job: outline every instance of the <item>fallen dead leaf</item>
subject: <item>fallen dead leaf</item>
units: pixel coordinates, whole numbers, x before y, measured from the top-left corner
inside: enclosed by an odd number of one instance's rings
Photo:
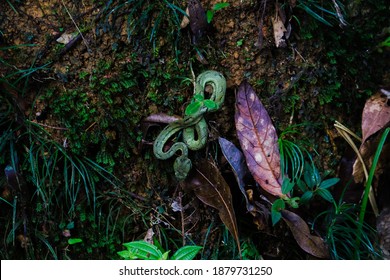
[[[267,112],[251,86],[246,81],[240,85],[236,99],[236,108],[235,119],[237,135],[246,160],[247,165],[254,178],[264,190],[273,195],[283,197],[281,186],[280,155],[278,145],[278,139],[275,128]]]
[[[195,195],[205,204],[218,210],[219,215],[222,221],[236,240],[239,249],[240,247],[238,229],[236,219],[234,208],[233,209],[232,197],[229,186],[223,177],[215,164],[206,159],[201,159],[195,166],[195,171],[184,182],[184,188],[188,191],[194,191]]]
[[[325,242],[321,237],[317,236],[311,234],[308,226],[302,218],[296,214],[290,211],[286,210],[281,210],[283,220],[286,222],[299,246],[306,252],[316,257],[324,259],[329,258],[329,253],[328,248]]]
[[[371,136],[380,130],[390,125],[390,106],[389,97],[382,93],[377,93],[367,100],[364,107],[362,117],[362,133],[363,137],[362,142],[363,143]]]

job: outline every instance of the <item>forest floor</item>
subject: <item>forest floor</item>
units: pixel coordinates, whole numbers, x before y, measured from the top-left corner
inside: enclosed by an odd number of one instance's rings
[[[362,109],[369,96],[390,85],[389,66],[389,48],[381,45],[389,34],[388,3],[384,1],[353,1],[345,6],[339,1],[343,16],[337,14],[333,1],[305,1],[201,0],[204,10],[214,15],[207,27],[197,18],[185,27],[181,26],[188,1],[199,12],[199,1],[170,0],[160,1],[32,0],[0,2],[0,74],[3,103],[0,108],[14,116],[0,123],[2,130],[12,129],[9,139],[2,135],[0,170],[10,165],[17,171],[19,191],[12,190],[7,172],[0,182],[2,186],[1,237],[2,259],[16,258],[41,259],[116,259],[123,243],[144,238],[153,231],[155,243],[163,250],[175,251],[184,245],[195,244],[203,247],[199,259],[313,259],[317,254],[304,249],[286,223],[282,221],[272,226],[269,196],[251,179],[245,189],[255,190],[254,204],[260,209],[256,217],[247,211],[244,198],[218,144],[218,136],[227,139],[239,147],[235,124],[236,98],[239,85],[245,80],[252,86],[271,118],[277,134],[298,145],[304,153],[305,160],[311,160],[323,178],[341,178],[340,183],[331,188],[333,196],[339,198],[351,176],[340,164],[350,169],[355,158],[348,153],[347,144],[334,127],[336,120],[361,136]],[[190,155],[195,161],[211,157],[230,187],[241,249],[218,216],[219,211],[203,203],[175,179],[171,159],[162,162],[154,157],[152,143],[164,125],[144,121],[148,116],[160,113],[183,116],[185,107],[192,101],[194,78],[206,70],[216,70],[223,74],[227,82],[226,97],[222,109],[206,116],[210,132],[207,147]],[[290,210],[300,215],[310,227],[310,234],[321,236],[330,247],[326,220],[317,216],[334,206],[318,196],[308,204]],[[277,48],[274,34],[275,18],[286,28],[281,44]],[[364,186],[356,185],[357,194],[342,198],[357,205]],[[214,4],[228,2],[229,6],[212,11]],[[75,245],[69,242],[70,238],[83,240]],[[368,217],[368,223],[375,228],[375,219]]]

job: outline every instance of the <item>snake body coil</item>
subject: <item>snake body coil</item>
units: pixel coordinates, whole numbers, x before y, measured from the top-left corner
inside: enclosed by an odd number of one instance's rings
[[[215,108],[210,109],[203,105],[201,107],[195,114],[187,115],[182,119],[171,123],[162,130],[154,142],[153,149],[154,154],[158,159],[165,160],[171,158],[177,151],[181,151],[181,155],[177,157],[174,163],[174,169],[176,178],[181,181],[185,179],[192,166],[191,160],[188,157],[188,150],[197,150],[201,149],[206,145],[208,136],[207,123],[203,116],[208,112],[213,112],[219,110],[224,102],[226,87],[226,81],[224,77],[221,73],[212,70],[208,70],[200,74],[196,80],[194,94],[204,96],[204,91],[207,84],[212,86],[213,92],[210,98],[216,104]],[[167,151],[164,151],[164,147],[167,142],[172,136],[181,131],[183,131],[183,141],[174,143]]]

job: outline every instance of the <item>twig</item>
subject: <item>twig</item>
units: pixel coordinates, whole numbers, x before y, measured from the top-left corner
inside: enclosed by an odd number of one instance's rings
[[[258,39],[256,43],[256,47],[259,47],[257,48],[262,49],[264,40],[264,36],[263,31],[262,32],[263,27],[265,12],[266,8],[267,0],[262,0],[262,4],[263,4],[262,8],[262,12],[261,16],[259,20],[259,25],[258,29],[259,29]]]
[[[185,224],[184,217],[184,213],[182,202],[182,192],[179,192],[178,200],[180,208],[181,222],[182,239],[182,246],[184,247],[186,243],[185,236],[185,229],[184,222]]]
[[[189,64],[192,77],[192,80],[194,88],[194,93],[195,95],[196,81],[196,77],[193,70],[191,61],[190,60]]]
[[[82,38],[84,43],[86,46],[89,53],[91,52],[91,49],[90,49],[88,44],[81,31],[76,23],[73,18],[66,6],[63,0],[61,0],[62,4],[64,7],[69,16]]]
[[[334,7],[336,11],[337,16],[340,22],[340,27],[347,26],[347,24],[343,16],[340,8],[336,1],[337,0],[332,0],[332,1],[334,5]]]
[[[60,130],[68,130],[68,128],[61,127],[57,127],[44,124],[38,123],[39,122],[29,121],[30,122],[35,124],[41,126],[53,129]]]

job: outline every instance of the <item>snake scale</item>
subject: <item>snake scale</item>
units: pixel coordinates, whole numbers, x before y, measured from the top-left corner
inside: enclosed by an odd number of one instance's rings
[[[189,115],[185,115],[184,118],[171,123],[162,130],[154,142],[153,149],[154,154],[158,159],[163,160],[169,159],[179,151],[181,151],[181,155],[175,159],[174,166],[175,177],[180,181],[184,180],[187,176],[192,166],[191,160],[188,157],[188,150],[200,150],[207,144],[208,132],[206,120],[204,118],[205,113],[216,111],[220,109],[225,99],[226,81],[223,75],[217,71],[209,70],[202,73],[196,78],[194,95],[202,95],[204,98],[204,93],[206,85],[212,86],[213,91],[210,97],[210,100],[214,101],[216,105],[214,108],[207,108],[206,106],[202,105],[196,113]],[[165,143],[174,135],[182,131],[182,142],[176,142],[166,151],[164,151]]]

